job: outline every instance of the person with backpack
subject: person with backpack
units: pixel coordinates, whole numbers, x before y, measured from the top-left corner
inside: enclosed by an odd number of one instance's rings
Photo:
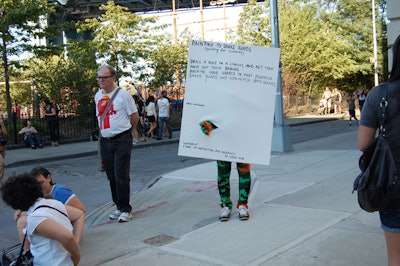
[[[376,133],[380,126],[381,109],[382,99],[382,91],[387,88],[386,104],[385,111],[385,135],[388,142],[395,161],[397,172],[400,172],[400,140],[398,136],[400,135],[400,114],[399,110],[400,92],[400,36],[398,36],[392,47],[393,61],[392,69],[387,84],[381,84],[373,88],[366,98],[362,111],[358,135],[358,147],[360,151],[364,151],[375,139]],[[381,223],[381,228],[383,229],[386,241],[386,246],[388,258],[388,265],[400,265],[400,197],[398,196],[391,200],[384,210],[379,211],[379,215]]]

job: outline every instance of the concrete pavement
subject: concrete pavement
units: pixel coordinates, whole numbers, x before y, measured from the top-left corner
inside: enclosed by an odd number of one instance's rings
[[[357,163],[360,153],[356,147],[357,129],[351,131],[294,145],[292,152],[272,153],[270,166],[252,165],[252,190],[249,203],[251,218],[247,221],[239,221],[235,208],[231,221],[221,223],[218,219],[219,212],[215,162],[206,163],[168,173],[146,190],[133,194],[131,200],[134,218],[131,222],[121,224],[108,220],[108,214],[115,209],[110,202],[86,218],[87,227],[81,244],[82,258],[80,265],[269,265],[387,265],[384,236],[379,226],[378,214],[363,213],[358,206],[355,194],[351,194],[353,180],[359,172]],[[47,151],[46,157],[78,156],[77,152],[94,154],[97,148],[97,142],[60,145],[55,148],[46,148],[35,152]],[[17,150],[9,150],[6,157],[6,165],[36,160]],[[285,120],[287,125],[320,121],[331,117],[305,117]],[[231,180],[232,201],[237,201],[238,176],[233,168]],[[173,139],[154,142],[159,145],[166,141],[178,141],[177,131]]]

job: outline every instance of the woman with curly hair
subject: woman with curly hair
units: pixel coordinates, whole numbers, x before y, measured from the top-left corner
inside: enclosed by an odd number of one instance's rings
[[[3,185],[2,193],[2,197],[5,203],[16,210],[27,211],[27,225],[25,229],[25,233],[30,243],[30,251],[34,258],[33,265],[78,265],[80,258],[80,253],[78,245],[83,231],[84,223],[84,215],[81,210],[65,205],[58,201],[53,199],[44,199],[40,183],[28,172],[23,174],[9,177]],[[71,222],[75,223],[73,228]]]

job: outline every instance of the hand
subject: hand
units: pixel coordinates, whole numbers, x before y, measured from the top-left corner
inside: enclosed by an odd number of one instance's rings
[[[78,256],[71,256],[71,260],[73,261],[74,265],[75,266],[77,266],[79,264],[80,258],[80,254],[76,255]]]
[[[19,210],[16,210],[13,217],[15,221],[17,221],[23,216],[27,216],[27,212]]]

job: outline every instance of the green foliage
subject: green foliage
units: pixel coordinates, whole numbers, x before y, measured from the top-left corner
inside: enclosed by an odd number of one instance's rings
[[[257,0],[249,0],[247,5],[245,5],[239,19],[237,33],[237,38],[235,41],[240,44],[245,44],[261,46],[271,46],[271,28],[269,10],[269,4],[267,0],[263,3],[258,3]]]
[[[41,38],[51,36],[55,32],[54,28],[46,27],[44,23],[44,19],[54,12],[54,7],[45,0],[2,0],[0,3],[0,37],[2,44],[0,52],[2,60],[2,66],[4,74],[6,100],[8,117],[11,118],[11,108],[10,83],[11,70],[20,67],[20,55],[24,52],[30,51],[32,52],[48,50],[45,45],[41,46],[30,43],[33,38]]]
[[[91,102],[90,100],[95,92],[91,90],[93,89],[96,83],[95,79],[96,75],[96,68],[87,68],[81,64],[81,57],[72,57],[68,58],[63,54],[59,56],[52,56],[40,59],[32,58],[26,62],[27,71],[25,73],[26,76],[36,79],[35,80],[37,92],[39,93],[39,101],[46,97],[54,100],[60,104],[60,111],[64,111],[70,113],[71,105],[78,103],[79,105],[75,107],[74,112],[80,108],[88,108]]]
[[[93,39],[90,41],[92,46],[96,48],[96,58],[102,62],[107,63],[116,67],[118,71],[119,76],[126,74],[130,76],[130,73],[123,73],[122,70],[136,63],[141,59],[146,60],[150,53],[156,46],[161,37],[157,35],[157,30],[161,28],[153,25],[155,21],[154,17],[145,18],[132,13],[128,12],[128,8],[120,6],[114,4],[114,1],[108,1],[108,4],[100,6],[100,10],[105,12],[98,18],[88,19],[78,25],[78,32],[89,31],[92,33]],[[141,71],[140,65],[136,64],[132,71]]]
[[[166,38],[163,42],[161,42],[157,45],[157,49],[155,49],[150,53],[149,60],[147,65],[154,70],[150,84],[149,84],[151,88],[156,88],[160,86],[165,85],[167,81],[171,81],[178,84],[183,81],[186,75],[187,61],[189,42],[191,35],[186,32],[184,32],[180,39],[175,43]]]
[[[278,3],[282,74],[283,93],[287,95],[306,95],[311,98],[321,94],[324,86],[339,86],[339,90],[352,91],[360,86],[370,87],[373,79],[373,70],[369,59],[372,55],[372,41],[371,4],[370,0],[306,0],[302,1],[292,0],[283,0]],[[248,5],[243,8],[237,32],[239,43],[266,46],[270,46],[270,12],[268,2],[260,3],[250,0]]]

